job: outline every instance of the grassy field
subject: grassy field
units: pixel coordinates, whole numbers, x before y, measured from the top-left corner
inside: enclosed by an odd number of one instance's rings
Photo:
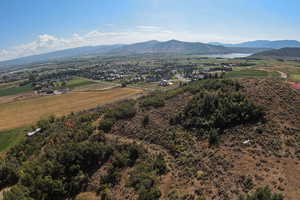
[[[30,91],[32,91],[32,88],[29,86],[19,86],[15,87],[2,89],[0,89],[0,97],[3,96],[14,95]]]
[[[71,89],[76,88],[74,87],[79,87],[89,85],[94,83],[96,82],[92,82],[92,81],[80,78],[76,78],[76,79],[69,80],[66,84],[66,88],[67,87]]]
[[[271,76],[275,77],[280,75],[276,72],[269,72],[260,70],[248,69],[244,69],[242,70],[236,70],[226,73],[225,78],[237,78],[254,77],[266,77]]]
[[[128,98],[141,92],[142,90],[135,89],[129,88],[115,88],[115,89],[103,91],[95,92],[72,92],[65,94],[61,95],[47,96],[34,98],[18,101],[8,103],[4,103],[0,104],[0,130],[6,130],[20,127],[33,124],[42,118],[45,118],[52,114],[60,116],[90,108],[109,103],[122,99]]]
[[[73,89],[73,91],[92,91],[101,89],[108,88],[119,85],[111,82],[99,81],[97,81],[97,83],[90,84],[81,86],[79,86]]]
[[[293,81],[300,82],[300,74],[291,74],[290,76]]]
[[[11,87],[19,85],[22,81],[23,83],[23,80],[18,80],[20,81],[16,81],[5,83],[0,83],[0,89]]]
[[[8,150],[8,149],[21,141],[21,139],[25,136],[24,132],[26,128],[15,128],[17,129],[13,129],[4,131],[0,131],[0,152],[3,152]]]

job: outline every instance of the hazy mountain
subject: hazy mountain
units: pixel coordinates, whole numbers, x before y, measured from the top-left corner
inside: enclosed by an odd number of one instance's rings
[[[112,53],[121,54],[134,54],[155,53],[176,54],[207,54],[226,53],[230,53],[229,49],[225,47],[216,46],[202,43],[194,42],[184,42],[175,40],[171,40],[165,42],[153,41],[138,43],[121,47],[122,48],[117,48],[111,51]]]
[[[186,42],[175,40],[172,40],[164,42],[155,41],[151,41],[133,44],[114,49],[108,53],[121,54],[143,54],[148,53],[171,54],[197,54],[201,55],[210,54],[217,54],[240,53],[253,53],[260,52],[266,49],[250,48],[243,48],[227,47],[208,44],[204,43],[196,42]]]
[[[255,40],[257,41],[252,41],[235,44],[228,44],[216,42],[212,42],[208,44],[215,45],[221,45],[227,47],[239,47],[258,48],[276,48],[276,49],[288,47],[300,47],[300,42],[296,40],[279,40],[275,41],[263,40]]]
[[[37,62],[42,62],[52,60],[62,59],[72,57],[84,56],[109,55],[118,55],[141,54],[182,54],[188,55],[195,54],[203,55],[208,54],[217,54],[240,53],[256,53],[267,49],[252,48],[230,47],[226,47],[218,45],[213,45],[204,43],[196,42],[185,42],[176,40],[172,40],[163,42],[153,40],[150,41],[132,44],[126,45],[117,45],[95,46],[89,46],[69,49],[43,54],[31,56],[0,62],[0,66],[7,66],[27,64]]]
[[[102,45],[100,46],[87,46],[69,49],[62,50],[53,52],[36,55],[19,58],[0,62],[0,67],[3,66],[17,65],[33,63],[38,62],[44,62],[50,60],[55,60],[62,59],[70,57],[82,56],[89,55],[93,55],[102,54],[115,48],[119,48],[123,45]]]
[[[266,57],[280,57],[284,58],[289,57],[296,57],[300,58],[300,48],[284,48],[280,49],[277,49],[261,52],[255,54],[250,57],[254,57],[261,58]]]

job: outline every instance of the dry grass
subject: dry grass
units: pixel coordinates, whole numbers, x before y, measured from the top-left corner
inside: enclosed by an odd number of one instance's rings
[[[90,108],[109,103],[122,99],[128,98],[141,92],[141,90],[134,89],[130,88],[117,88],[111,90],[95,92],[71,92],[67,94],[60,95],[39,97],[35,98],[12,102],[0,104],[0,130],[4,130],[34,124],[35,122],[52,114],[60,116]]]
[[[108,88],[114,87],[115,85],[116,84],[102,83],[96,83],[94,84],[93,84],[77,87],[74,89],[72,90],[75,91],[93,91],[102,90]]]
[[[83,192],[85,193],[81,193],[78,195],[77,196],[75,200],[99,200],[99,198],[95,193],[91,192]]]

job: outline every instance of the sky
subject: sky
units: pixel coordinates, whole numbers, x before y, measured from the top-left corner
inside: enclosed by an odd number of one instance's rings
[[[125,44],[150,40],[164,41],[174,39],[185,41],[206,42],[216,42],[235,43],[252,40],[280,40],[285,39],[300,40],[300,0],[294,0],[0,0],[0,61],[64,49],[92,45]]]

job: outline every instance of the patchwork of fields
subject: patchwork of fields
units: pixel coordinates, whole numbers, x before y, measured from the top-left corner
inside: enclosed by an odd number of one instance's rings
[[[123,99],[129,98],[142,92],[142,90],[135,89],[131,88],[115,88],[115,89],[103,91],[95,92],[72,92],[65,94],[61,95],[47,96],[34,98],[18,101],[8,103],[4,103],[0,104],[0,131],[24,126],[33,124],[41,118],[45,118],[52,114],[59,116],[68,114],[72,112],[76,112],[98,106],[98,105],[102,105]]]

